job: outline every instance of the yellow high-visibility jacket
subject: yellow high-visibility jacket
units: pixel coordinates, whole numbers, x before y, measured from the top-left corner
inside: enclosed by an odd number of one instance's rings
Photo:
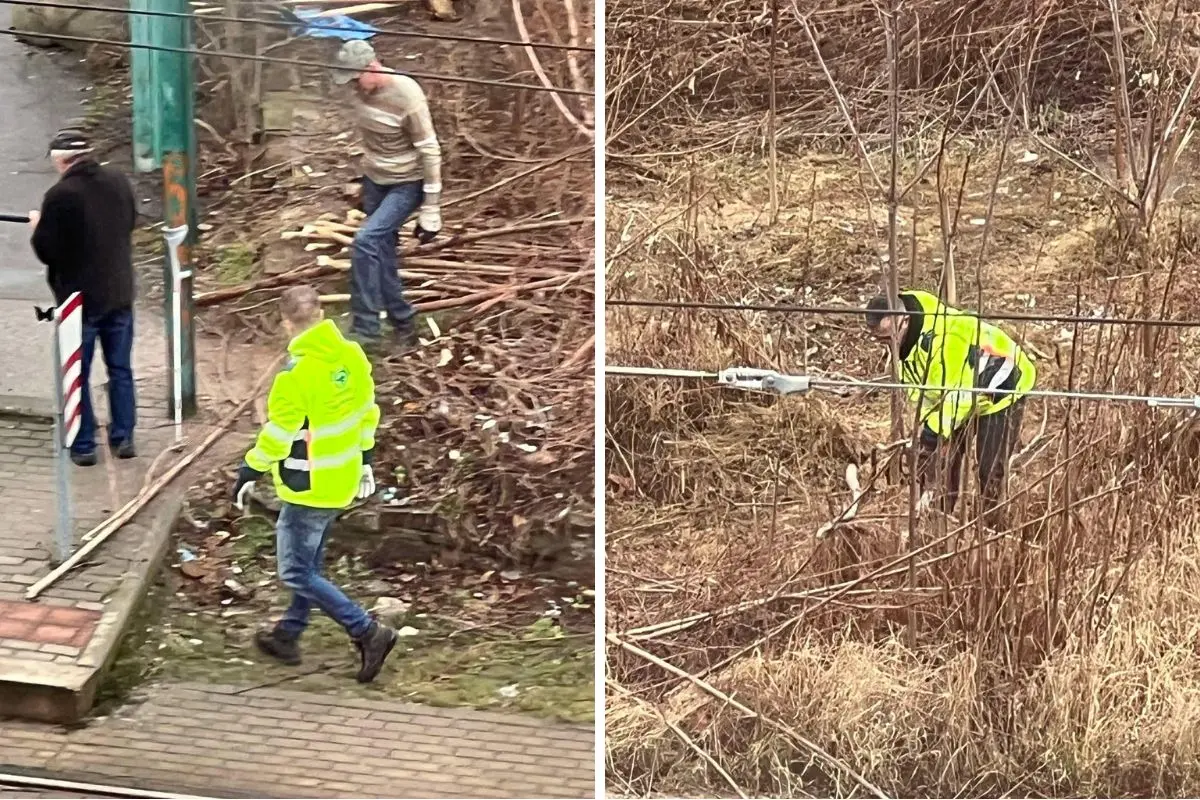
[[[292,504],[321,508],[340,508],[348,506],[358,492],[365,452],[373,451],[380,410],[375,400],[371,365],[359,345],[344,338],[332,320],[325,320],[294,338],[288,346],[292,361],[275,379],[267,403],[268,421],[244,459],[252,469],[272,473],[279,499]]]
[[[935,295],[921,291],[907,291],[900,294],[915,300],[922,313],[919,333],[906,335],[907,352],[901,350],[901,380],[912,387],[908,391],[909,400],[918,405],[920,419],[933,434],[947,439],[973,415],[984,416],[996,413],[1010,406],[1032,389],[1036,378],[1035,364],[1015,341],[1000,329],[971,314],[944,304]],[[1004,390],[1000,392],[974,392],[969,389]]]

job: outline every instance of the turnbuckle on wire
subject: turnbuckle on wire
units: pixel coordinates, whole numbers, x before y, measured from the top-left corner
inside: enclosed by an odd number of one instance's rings
[[[1168,398],[1164,397],[1154,398],[1148,398],[1147,403],[1150,407],[1181,408],[1191,408],[1200,411],[1200,395],[1189,397]]]
[[[772,392],[782,396],[807,393],[813,388],[811,375],[786,375],[773,370],[754,368],[735,367],[722,370],[718,373],[718,382],[723,385],[744,390]]]

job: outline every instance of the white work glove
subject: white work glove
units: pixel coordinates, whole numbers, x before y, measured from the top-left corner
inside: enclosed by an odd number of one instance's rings
[[[919,517],[923,516],[928,512],[932,505],[934,493],[928,490],[921,494],[917,502],[915,510],[915,514]]]
[[[363,464],[362,469],[361,476],[357,495],[355,499],[364,500],[372,496],[376,490],[376,484],[372,466]]]
[[[258,478],[265,474],[251,468],[248,464],[243,464],[238,473],[233,492],[234,500],[234,506],[240,511],[245,510],[248,501],[253,491],[254,485]]]
[[[244,510],[249,499],[253,491],[254,487],[254,483],[245,483],[239,490],[236,496],[234,505],[239,511]]]
[[[426,244],[433,240],[442,227],[440,207],[436,205],[422,205],[419,211],[414,235],[421,244]]]

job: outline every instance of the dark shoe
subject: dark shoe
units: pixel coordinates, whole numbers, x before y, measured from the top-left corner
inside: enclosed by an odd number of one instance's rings
[[[131,459],[137,457],[136,447],[133,438],[131,437],[112,445],[112,449],[118,459]]]
[[[366,354],[370,355],[378,353],[381,349],[381,339],[377,336],[370,336],[354,330],[345,335],[347,339],[360,345]]]
[[[294,666],[302,663],[297,640],[281,635],[278,629],[258,631],[255,636],[255,644],[261,652],[285,664]]]
[[[394,325],[394,339],[396,344],[403,349],[410,349],[416,347],[419,343],[416,327],[412,319],[405,322]]]
[[[387,657],[395,646],[398,638],[396,632],[390,628],[373,620],[371,626],[361,638],[354,641],[361,657],[361,666],[356,677],[359,683],[370,683],[377,677]]]
[[[82,467],[87,467],[96,465],[98,460],[95,450],[87,452],[70,451],[70,460],[76,465]]]

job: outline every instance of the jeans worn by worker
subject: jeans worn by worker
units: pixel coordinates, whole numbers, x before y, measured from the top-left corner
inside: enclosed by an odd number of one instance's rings
[[[94,453],[96,423],[89,385],[91,367],[97,342],[101,347],[108,376],[107,392],[110,412],[110,421],[108,433],[109,445],[116,447],[132,438],[136,424],[136,410],[135,389],[132,368],[132,349],[134,333],[133,309],[125,308],[90,316],[85,313],[82,326],[81,397],[80,429],[70,449],[77,455]]]
[[[307,627],[311,611],[315,606],[337,622],[355,639],[362,637],[370,628],[372,620],[363,608],[351,600],[322,574],[326,541],[331,525],[342,510],[316,508],[284,503],[279,517],[276,532],[277,558],[280,581],[293,592],[291,603],[275,629],[286,639],[296,640]]]
[[[362,206],[367,216],[353,240],[351,276],[351,307],[354,334],[374,339],[380,335],[379,313],[384,310],[392,324],[398,329],[411,326],[415,311],[403,296],[403,285],[399,273],[399,229],[419,209],[424,197],[423,184],[420,180],[387,186],[378,184],[364,176],[362,182]]]

